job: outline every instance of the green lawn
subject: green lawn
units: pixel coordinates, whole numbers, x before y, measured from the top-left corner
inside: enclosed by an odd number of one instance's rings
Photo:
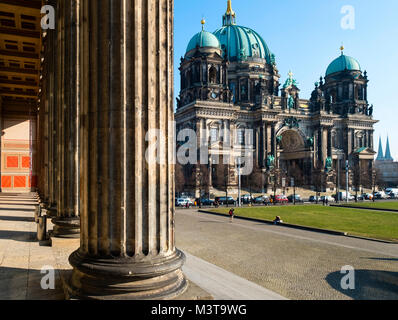
[[[383,209],[398,210],[398,201],[393,201],[391,202],[374,202],[376,203],[371,202],[357,203],[353,203],[346,206],[351,206],[368,208]]]
[[[241,216],[273,221],[276,216],[280,216],[285,223],[344,232],[354,235],[380,239],[387,240],[398,240],[398,213],[371,211],[357,209],[334,207],[326,207],[315,205],[307,206],[289,206],[267,207],[241,208],[236,208],[235,211],[236,216]],[[228,214],[229,208],[222,208],[211,210],[219,213]]]

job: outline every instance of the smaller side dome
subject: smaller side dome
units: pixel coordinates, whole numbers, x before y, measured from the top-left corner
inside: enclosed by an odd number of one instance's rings
[[[198,47],[202,48],[207,47],[215,48],[217,49],[221,49],[221,46],[219,41],[216,36],[209,32],[203,30],[194,36],[193,36],[188,45],[186,52],[187,53],[192,50],[193,50]]]
[[[326,76],[328,76],[334,73],[335,73],[347,70],[354,71],[361,71],[361,68],[359,62],[355,59],[349,56],[342,54],[341,56],[336,59],[331,63],[327,69],[326,74]]]

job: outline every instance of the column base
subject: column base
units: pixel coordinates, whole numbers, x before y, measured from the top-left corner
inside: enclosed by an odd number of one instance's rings
[[[57,218],[57,209],[56,205],[49,205],[49,207],[47,209],[47,215],[52,218]]]
[[[52,219],[52,224],[53,222],[54,226],[52,234],[54,237],[63,238],[79,238],[80,236],[80,217],[70,218],[57,217],[57,218]]]
[[[188,283],[183,274],[181,268],[185,261],[185,256],[182,252],[177,250],[171,257],[164,257],[148,258],[138,261],[134,258],[95,258],[84,254],[77,250],[70,256],[69,261],[74,268],[67,290],[69,299],[98,300],[164,300],[175,299],[186,291]]]

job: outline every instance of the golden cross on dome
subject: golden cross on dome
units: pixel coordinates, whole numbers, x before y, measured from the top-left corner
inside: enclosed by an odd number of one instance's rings
[[[235,15],[235,13],[232,8],[232,1],[230,0],[228,0],[227,9],[227,10],[226,14],[229,15]]]
[[[341,45],[340,49],[341,51],[342,56],[344,53],[344,49],[345,49],[344,45]]]
[[[202,30],[204,30],[204,27],[206,23],[206,20],[203,18],[201,21],[202,26]]]
[[[288,74],[290,80],[292,80],[294,75],[291,70],[290,70]]]

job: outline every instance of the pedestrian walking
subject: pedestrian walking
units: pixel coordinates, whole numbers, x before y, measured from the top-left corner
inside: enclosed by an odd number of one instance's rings
[[[234,211],[235,210],[231,208],[229,212],[230,218],[230,222],[232,223],[234,219],[234,214],[235,216]]]

